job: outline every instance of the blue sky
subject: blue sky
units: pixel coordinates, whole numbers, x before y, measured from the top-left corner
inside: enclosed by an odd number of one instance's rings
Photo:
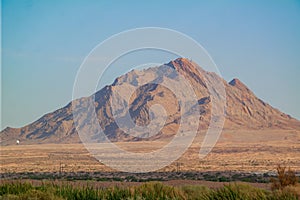
[[[60,1],[16,0],[2,0],[1,14],[2,28],[2,61],[1,65],[2,75],[2,92],[1,97],[2,103],[1,130],[7,126],[16,127],[21,127],[37,119],[44,114],[66,105],[72,98],[72,89],[77,71],[84,58],[96,45],[112,35],[132,28],[153,26],[173,29],[189,35],[203,46],[210,54],[216,63],[224,79],[229,81],[236,76],[242,81],[259,97],[282,111],[300,119],[300,86],[299,82],[300,68],[300,1],[285,0],[279,1],[153,1],[88,1],[64,0]],[[115,78],[115,74],[109,74],[110,78]],[[162,58],[161,62],[168,62]]]

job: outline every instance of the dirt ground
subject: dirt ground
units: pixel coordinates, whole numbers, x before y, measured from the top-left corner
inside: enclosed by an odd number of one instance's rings
[[[213,149],[204,159],[199,159],[199,149],[203,138],[199,137],[195,139],[193,143],[187,151],[178,160],[158,171],[225,171],[248,172],[258,172],[262,173],[269,172],[275,172],[277,164],[283,164],[291,167],[293,170],[300,171],[300,131],[292,130],[269,130],[243,131],[223,131],[222,135]],[[114,170],[102,164],[89,153],[82,144],[50,144],[24,145],[23,144],[10,146],[1,146],[0,165],[0,173],[37,172],[56,172],[60,170],[67,172],[80,172],[78,171],[93,172],[99,171],[108,172]],[[150,151],[164,145],[166,143],[160,142],[145,141],[147,142],[131,142],[115,143],[121,148],[134,152],[141,152]],[[115,158],[109,149],[103,145],[107,157]]]

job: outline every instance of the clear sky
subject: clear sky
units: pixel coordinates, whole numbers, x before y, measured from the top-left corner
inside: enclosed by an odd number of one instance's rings
[[[189,35],[202,45],[210,54],[216,63],[223,77],[228,81],[236,76],[247,85],[257,96],[284,112],[300,119],[300,28],[300,1],[285,0],[255,1],[156,1],[112,1],[56,0],[52,1],[30,0],[2,0],[1,14],[2,36],[2,58],[1,62],[2,78],[2,92],[1,97],[2,103],[1,130],[7,126],[16,127],[21,127],[37,119],[44,114],[66,105],[72,98],[72,89],[76,73],[85,56],[99,43],[114,34],[132,28],[153,26],[173,29]],[[111,74],[112,80],[116,74]]]

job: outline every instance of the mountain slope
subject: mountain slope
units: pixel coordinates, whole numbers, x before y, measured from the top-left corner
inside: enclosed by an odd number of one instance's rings
[[[214,73],[205,71],[189,60],[184,58],[179,58],[164,65],[143,70],[134,70],[124,75],[117,78],[112,85],[106,86],[90,97],[81,98],[73,102],[84,108],[91,99],[95,99],[94,103],[99,124],[108,138],[113,141],[123,141],[142,140],[145,133],[140,133],[142,137],[136,137],[126,134],[126,128],[131,129],[125,126],[121,129],[116,121],[120,121],[128,114],[130,115],[134,123],[140,126],[144,126],[149,125],[153,116],[150,108],[158,104],[164,107],[166,113],[166,118],[162,118],[163,112],[155,117],[161,121],[165,120],[165,124],[163,128],[159,130],[158,134],[151,136],[147,136],[146,140],[153,140],[161,138],[170,138],[178,131],[182,117],[187,116],[192,114],[193,110],[186,110],[183,116],[180,112],[182,108],[175,94],[167,87],[160,83],[172,80],[178,79],[178,74],[182,75],[188,82],[194,90],[198,103],[192,106],[200,113],[200,123],[199,125],[202,130],[207,128],[209,124],[211,115],[211,98],[208,87],[205,80],[210,80],[219,82],[223,82],[226,92],[226,119],[224,129],[295,129],[300,130],[300,122],[272,107],[268,104],[256,97],[253,92],[238,79],[234,79],[228,83],[220,77]],[[7,128],[0,132],[2,146],[3,145],[14,143],[18,139],[25,143],[69,143],[80,142],[76,129],[73,122],[72,106],[72,102],[66,106],[51,113],[46,114],[38,120],[28,125],[21,128]],[[93,130],[91,124],[84,124],[83,128],[87,131],[91,130],[91,135]],[[129,91],[134,91],[130,96],[127,103],[120,97],[128,95]],[[114,111],[111,106],[114,101],[118,101],[117,111]],[[118,105],[126,105],[129,109],[129,114],[125,111]],[[143,85],[136,90],[135,88],[138,85]],[[180,90],[185,90],[185,88],[177,88]],[[83,116],[83,118],[88,118],[91,116]],[[100,141],[104,138],[97,138]],[[185,94],[176,94],[180,96]]]

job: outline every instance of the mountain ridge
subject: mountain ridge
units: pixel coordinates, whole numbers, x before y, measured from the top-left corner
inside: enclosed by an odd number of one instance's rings
[[[14,144],[17,138],[28,143],[67,143],[80,142],[76,129],[73,122],[72,105],[75,101],[80,103],[80,105],[85,105],[88,99],[94,97],[94,102],[99,123],[105,134],[112,141],[132,141],[141,140],[140,138],[132,137],[119,128],[112,110],[110,104],[113,98],[112,95],[114,91],[118,91],[121,96],[127,92],[132,90],[140,83],[152,81],[153,82],[160,83],[167,79],[177,78],[174,72],[181,73],[193,88],[195,92],[199,108],[200,114],[200,119],[199,127],[203,130],[207,129],[210,121],[211,107],[211,101],[209,92],[206,81],[208,76],[212,81],[222,81],[226,91],[226,118],[224,129],[295,129],[300,130],[300,121],[299,121],[271,106],[257,97],[243,82],[236,78],[227,83],[226,81],[213,72],[208,72],[202,69],[195,63],[186,58],[179,58],[164,65],[141,70],[133,70],[121,76],[116,78],[113,84],[104,87],[89,97],[84,97],[73,101],[61,108],[46,114],[37,120],[30,124],[20,128],[12,128],[8,127],[0,132],[1,140],[1,144]],[[130,114],[136,124],[144,126],[150,123],[151,114],[148,109],[155,104],[162,104],[167,112],[166,124],[157,135],[151,136],[146,140],[153,140],[172,137],[178,130],[180,122],[180,106],[171,91],[167,88],[159,84],[144,84],[133,92],[128,103]],[[125,114],[121,109],[118,118]],[[117,96],[117,100],[122,101],[122,99]],[[86,130],[89,130],[89,126],[85,126]]]

